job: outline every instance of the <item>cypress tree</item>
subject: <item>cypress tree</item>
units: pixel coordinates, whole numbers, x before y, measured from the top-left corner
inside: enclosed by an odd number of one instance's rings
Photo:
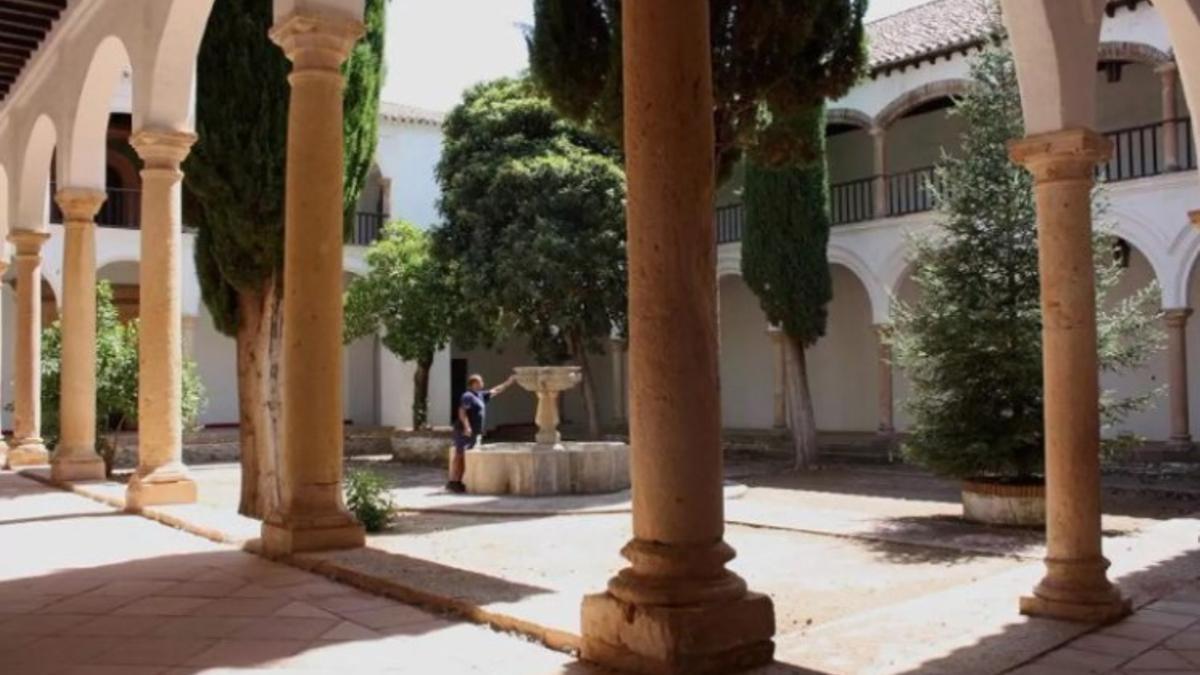
[[[747,221],[742,241],[742,268],[744,281],[757,296],[769,322],[780,327],[785,334],[785,397],[796,456],[796,468],[811,467],[819,454],[812,400],[808,384],[805,350],[825,334],[828,302],[832,299],[832,282],[826,252],[830,231],[828,184],[825,156],[825,106],[819,103],[789,122],[812,157],[775,167],[751,155],[746,167],[744,197]]]
[[[271,482],[278,429],[283,245],[285,160],[290,62],[267,35],[274,21],[271,3],[258,0],[220,0],[214,5],[198,57],[196,103],[198,141],[185,165],[188,220],[198,228],[195,258],[203,299],[219,332],[236,338],[242,478],[240,513],[260,517],[269,509],[269,491],[258,488]],[[375,147],[385,24],[385,0],[366,0],[366,37],[355,46],[345,67],[345,202],[348,221],[365,181]]]

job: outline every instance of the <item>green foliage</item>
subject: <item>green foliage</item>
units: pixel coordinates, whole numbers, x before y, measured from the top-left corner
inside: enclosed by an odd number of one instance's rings
[[[111,286],[105,280],[97,285],[96,309],[97,315],[96,340],[96,401],[98,449],[110,471],[117,447],[115,437],[116,432],[135,427],[137,422],[139,361],[138,356],[139,324],[137,320],[122,324],[112,298]],[[42,331],[42,434],[50,446],[57,442],[60,425],[62,337],[60,321]],[[200,413],[206,404],[204,388],[193,361],[186,359],[184,364],[181,412],[185,428],[194,428]]]
[[[826,252],[830,229],[828,184],[825,157],[825,125],[824,104],[816,104],[791,123],[806,146],[813,149],[819,158],[784,166],[762,166],[752,154],[746,165],[744,200],[747,219],[742,241],[742,267],[744,280],[759,299],[767,319],[806,346],[814,344],[825,332],[828,302],[832,299],[832,282]]]
[[[913,383],[907,407],[914,419],[905,448],[906,457],[932,470],[957,477],[998,477],[1028,479],[1042,471],[1044,454],[1041,322],[1035,201],[1031,176],[1008,159],[1007,142],[1023,135],[1019,93],[1011,53],[994,46],[976,58],[971,69],[973,86],[955,108],[966,129],[959,155],[942,159],[934,186],[942,225],[937,235],[916,239],[912,275],[921,296],[914,304],[895,309],[894,357]],[[1122,273],[1112,256],[1113,239],[1100,226],[1095,237],[1098,346],[1101,371],[1124,371],[1142,364],[1161,345],[1162,337],[1156,326],[1157,288],[1150,286],[1117,303],[1111,297]],[[1102,423],[1112,424],[1149,402],[1149,395],[1121,399],[1107,391],[1101,396]],[[1097,199],[1097,221],[1103,221],[1103,198]]]
[[[744,149],[752,148],[775,164],[788,164],[800,159],[815,159],[818,150],[806,144],[807,137],[794,134],[788,123],[825,98],[836,98],[852,87],[867,62],[862,20],[867,0],[713,0],[709,4],[712,53],[718,175],[724,179]],[[532,75],[564,114],[579,122],[587,122],[617,141],[621,138],[623,108],[622,99],[621,0],[534,0],[535,26],[528,39]],[[759,115],[764,108],[769,114],[765,122]]]
[[[382,238],[371,245],[366,254],[369,272],[352,282],[346,294],[344,339],[347,343],[368,335],[381,334],[383,345],[400,359],[416,362],[426,378],[435,353],[448,344],[461,303],[457,300],[445,269],[432,257],[430,237],[427,233],[408,222],[394,222],[386,225]],[[427,421],[427,391],[418,390],[414,396],[414,427],[424,427]]]
[[[357,469],[348,471],[344,480],[345,497],[347,505],[368,532],[378,532],[385,529],[391,517],[393,506],[386,481],[378,474],[368,470]]]
[[[464,307],[452,333],[456,342],[490,341],[510,330],[528,337],[530,349],[542,363],[554,363],[600,349],[600,340],[625,323],[626,277],[624,210],[625,182],[619,156],[604,140],[559,117],[548,99],[538,94],[528,81],[504,79],[473,87],[445,121],[443,155],[437,171],[444,224],[433,232],[434,254],[443,263]]]
[[[199,138],[185,165],[185,185],[191,196],[188,221],[199,228],[195,255],[202,296],[218,330],[232,336],[238,327],[237,294],[243,290],[262,292],[264,285],[277,276],[283,265],[283,209],[290,64],[279,47],[266,37],[274,21],[271,3],[258,0],[221,0],[214,5],[198,57],[196,97],[196,127]],[[365,38],[356,45],[343,69],[347,79],[344,108],[345,168],[345,210],[352,212],[370,168],[377,136],[379,92],[382,81],[385,0],[367,0]]]

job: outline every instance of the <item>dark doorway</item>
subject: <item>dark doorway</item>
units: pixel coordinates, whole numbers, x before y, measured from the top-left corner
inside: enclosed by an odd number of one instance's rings
[[[453,425],[456,417],[459,405],[459,401],[466,389],[466,380],[468,376],[468,364],[467,359],[457,358],[452,358],[451,363],[451,398],[449,412],[449,424]]]

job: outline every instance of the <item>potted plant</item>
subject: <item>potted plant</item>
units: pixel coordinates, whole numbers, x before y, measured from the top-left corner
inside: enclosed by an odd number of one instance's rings
[[[915,237],[912,273],[920,298],[909,304],[897,303],[891,340],[895,362],[908,374],[912,387],[906,406],[913,420],[903,447],[905,458],[936,473],[962,479],[965,518],[997,524],[1032,525],[1044,523],[1044,456],[1041,328],[1036,219],[1031,176],[1008,159],[1007,141],[1024,136],[1019,94],[1012,57],[1003,46],[991,46],[971,66],[972,85],[953,111],[964,123],[961,152],[940,161],[933,186],[941,226],[929,236]],[[1098,227],[1094,238],[1099,359],[1102,372],[1135,368],[1160,347],[1163,338],[1157,327],[1158,288],[1150,286],[1117,303],[1111,296],[1123,269],[1112,253],[1115,239]],[[1110,425],[1150,402],[1152,394],[1122,399],[1106,391],[1100,401],[1103,422]],[[1097,197],[1097,219],[1103,219],[1102,198]]]

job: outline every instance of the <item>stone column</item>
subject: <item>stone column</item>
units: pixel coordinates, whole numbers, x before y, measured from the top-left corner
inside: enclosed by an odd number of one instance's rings
[[[612,368],[612,400],[614,421],[623,422],[627,419],[625,407],[626,395],[625,361],[626,357],[626,342],[624,338],[613,336],[610,340],[610,353]]]
[[[138,467],[127,488],[126,507],[134,510],[150,505],[194,502],[197,496],[195,484],[182,460],[182,363],[180,278],[180,249],[181,245],[180,188],[183,175],[179,167],[196,139],[195,134],[170,130],[140,130],[132,136],[131,143],[143,161],[141,207],[139,330]]]
[[[1176,308],[1164,310],[1164,320],[1167,330],[1167,338],[1168,382],[1170,410],[1170,440],[1174,445],[1191,446],[1186,337],[1186,329],[1187,321],[1193,311],[1189,308]]]
[[[888,196],[886,166],[886,129],[879,127],[873,127],[869,130],[873,143],[873,159],[874,181],[873,185],[874,213],[874,218],[884,218],[888,216]]]
[[[724,538],[715,264],[713,129],[707,0],[661,0],[625,3],[623,13],[625,142],[628,185],[628,251],[629,269],[631,473],[633,498],[633,538],[621,551],[630,564],[609,581],[607,593],[585,596],[582,611],[582,658],[617,669],[651,673],[731,672],[771,661],[773,651],[774,615],[770,599],[747,591],[745,582],[724,566],[735,554]]]
[[[59,481],[101,480],[105,478],[105,464],[96,451],[96,281],[95,217],[107,194],[101,190],[68,187],[57,190],[56,200],[64,216],[65,242],[63,256],[63,291],[61,321],[62,334],[60,439],[52,460],[52,477]]]
[[[1072,129],[1026,137],[1011,144],[1012,159],[1030,170],[1035,181],[1043,332],[1044,407],[1046,469],[1047,537],[1046,575],[1029,596],[1021,599],[1021,613],[1078,621],[1109,622],[1129,613],[1129,604],[1105,576],[1109,562],[1102,556],[1099,445],[1099,383],[1092,248],[1091,196],[1095,166],[1111,154],[1111,142],[1089,129]]]
[[[1162,141],[1164,170],[1169,172],[1179,170],[1178,147],[1178,128],[1175,122],[1178,116],[1177,105],[1178,68],[1174,62],[1162,63],[1154,69],[1160,77],[1161,85],[1163,132]]]
[[[891,347],[888,341],[891,325],[887,324],[877,324],[875,328],[878,342],[878,405],[879,419],[878,430],[881,435],[889,436],[895,434],[892,353]]]
[[[14,230],[8,238],[15,245],[17,309],[15,352],[14,425],[13,444],[8,453],[8,465],[12,468],[47,464],[49,457],[40,434],[41,376],[41,325],[42,303],[41,246],[50,237],[46,232],[38,230]]]
[[[8,463],[9,444],[0,435],[0,468],[11,468]],[[0,278],[6,273],[8,268],[8,261],[0,259]],[[1,314],[0,313],[0,327],[3,323]],[[0,388],[4,379],[0,378]],[[6,253],[1,248],[0,254]]]
[[[787,427],[785,384],[786,380],[786,354],[785,335],[780,327],[772,325],[767,328],[772,345],[773,397],[773,428],[782,429]]]
[[[283,358],[282,429],[278,509],[263,520],[262,539],[264,550],[273,555],[300,551],[363,546],[365,539],[363,528],[346,509],[342,497],[343,425],[342,317],[343,77],[339,68],[363,30],[361,22],[352,19],[295,12],[278,20],[270,35],[293,63],[287,143]]]

